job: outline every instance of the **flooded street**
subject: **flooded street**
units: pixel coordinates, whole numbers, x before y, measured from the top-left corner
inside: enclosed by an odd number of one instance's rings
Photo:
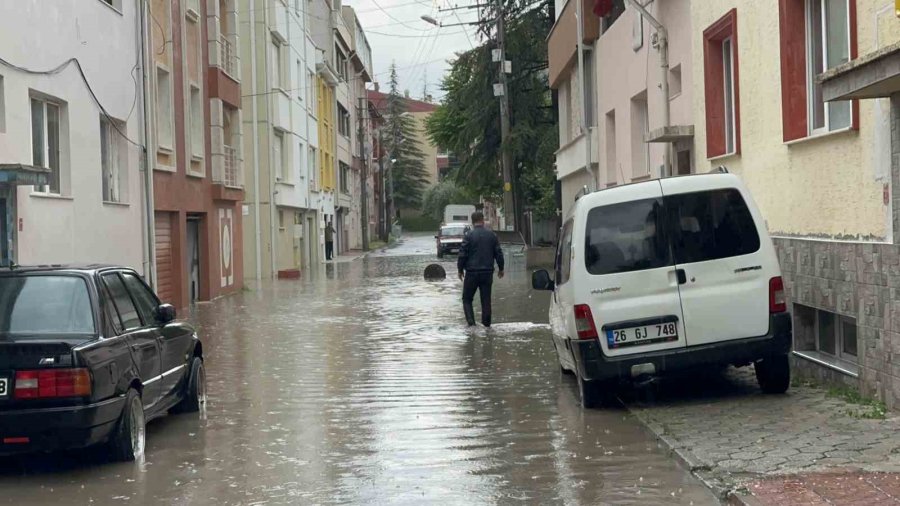
[[[110,464],[94,452],[35,456],[0,460],[0,503],[9,504],[244,504],[592,504],[711,504],[715,498],[661,449],[651,435],[624,409],[582,411],[573,379],[560,374],[548,334],[546,293],[531,292],[523,257],[508,249],[508,276],[494,284],[494,329],[467,330],[459,302],[461,285],[455,276],[455,256],[444,263],[449,279],[441,282],[423,282],[422,269],[435,260],[433,238],[418,236],[397,247],[353,262],[329,265],[299,281],[280,282],[197,307],[193,318],[204,342],[210,399],[205,419],[187,415],[170,416],[150,423],[145,463]]]

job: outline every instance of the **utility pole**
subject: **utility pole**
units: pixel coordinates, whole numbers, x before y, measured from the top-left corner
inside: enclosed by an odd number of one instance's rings
[[[503,205],[504,213],[508,218],[512,216],[512,222],[515,230],[519,230],[517,211],[515,207],[515,199],[512,186],[513,178],[513,163],[511,154],[508,148],[508,142],[510,126],[510,120],[505,43],[505,9],[502,0],[497,0],[496,28],[497,32],[497,49],[499,64],[499,90],[495,90],[495,95],[499,95],[500,101],[501,147],[501,166],[503,178]]]
[[[368,172],[367,168],[368,164],[365,142],[366,138],[364,126],[364,116],[367,111],[364,107],[364,98],[360,96],[359,101],[357,114],[358,120],[358,140],[357,140],[359,155],[361,162],[360,170],[361,174],[361,225],[362,245],[363,251],[369,251],[369,232],[368,203],[368,190],[367,186]]]

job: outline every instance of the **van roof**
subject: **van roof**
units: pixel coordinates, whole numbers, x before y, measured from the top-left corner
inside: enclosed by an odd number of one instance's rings
[[[728,182],[736,182],[741,180],[736,175],[725,172],[712,172],[708,173],[695,174],[672,176],[665,178],[655,178],[613,186],[586,193],[578,198],[570,209],[566,216],[566,220],[573,215],[575,211],[579,208],[582,201],[590,202],[595,199],[590,197],[607,192],[616,191],[622,188],[653,184],[663,179],[688,178],[716,178],[721,180],[723,187],[729,186]]]

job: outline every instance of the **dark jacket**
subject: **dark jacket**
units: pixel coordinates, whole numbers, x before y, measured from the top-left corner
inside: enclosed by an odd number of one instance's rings
[[[465,235],[458,257],[458,272],[493,272],[495,260],[500,271],[504,271],[504,259],[499,240],[494,232],[482,226],[476,226]]]

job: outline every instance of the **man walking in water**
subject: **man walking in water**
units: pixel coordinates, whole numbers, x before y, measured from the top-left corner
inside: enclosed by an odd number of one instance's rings
[[[474,313],[473,302],[476,289],[479,293],[482,309],[482,324],[486,327],[491,327],[491,293],[495,261],[498,268],[498,278],[504,278],[504,259],[499,240],[494,232],[485,228],[483,212],[477,211],[470,216],[474,228],[466,234],[459,251],[458,262],[458,276],[464,282],[462,297],[465,316],[468,326],[476,325]]]
[[[324,231],[325,235],[325,246],[326,260],[333,260],[333,253],[334,237],[335,229],[334,229],[331,221],[328,221]]]

